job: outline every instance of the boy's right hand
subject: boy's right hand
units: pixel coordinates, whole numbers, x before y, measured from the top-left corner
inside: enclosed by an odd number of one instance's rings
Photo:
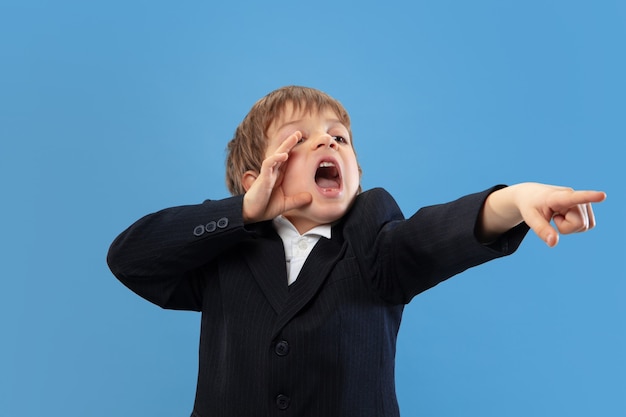
[[[270,155],[263,161],[260,172],[248,171],[244,174],[243,183],[246,190],[243,200],[243,217],[244,223],[253,223],[272,219],[281,214],[290,210],[306,206],[313,200],[310,193],[304,192],[291,196],[284,195],[282,185],[290,151],[298,142],[303,135],[298,131],[290,136]]]

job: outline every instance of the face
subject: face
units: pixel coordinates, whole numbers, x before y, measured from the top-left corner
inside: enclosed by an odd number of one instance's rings
[[[331,223],[341,218],[353,202],[359,188],[360,176],[358,165],[347,127],[342,124],[336,114],[331,110],[305,112],[301,110],[295,111],[289,103],[280,117],[271,124],[267,132],[268,144],[265,156],[271,156],[285,140],[297,132],[301,133],[302,137],[289,153],[289,157],[284,172],[282,187],[284,194],[288,196],[307,191],[312,197],[312,203],[306,206],[282,214],[292,222],[299,232],[303,233],[318,225]]]

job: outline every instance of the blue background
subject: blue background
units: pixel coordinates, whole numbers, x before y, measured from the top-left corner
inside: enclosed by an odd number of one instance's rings
[[[397,353],[397,390],[403,416],[626,416],[626,290],[624,204],[625,79],[626,3],[621,1],[495,0],[267,2],[0,0],[0,171],[1,191],[0,416],[189,416],[195,388],[199,314],[161,310],[127,291],[108,271],[104,257],[113,238],[138,217],[164,207],[228,196],[224,183],[224,147],[255,100],[282,85],[297,84],[319,88],[339,99],[350,110],[365,189],[382,185],[396,197],[405,213],[501,183],[534,181],[607,191],[608,201],[595,206],[599,226],[588,234],[565,236],[552,250],[531,233],[514,256],[473,269],[417,297],[406,310]]]

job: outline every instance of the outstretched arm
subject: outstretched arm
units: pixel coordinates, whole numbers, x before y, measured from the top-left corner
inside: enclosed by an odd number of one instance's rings
[[[477,232],[478,238],[484,242],[493,241],[500,235],[523,221],[550,247],[554,247],[558,242],[559,234],[567,234],[586,231],[592,229],[596,223],[591,204],[604,201],[606,194],[600,191],[577,191],[567,187],[555,186],[536,183],[522,183],[495,191],[486,200],[478,223]],[[555,227],[549,225],[552,220]]]

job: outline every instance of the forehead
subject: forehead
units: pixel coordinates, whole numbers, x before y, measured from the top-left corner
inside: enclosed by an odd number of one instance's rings
[[[341,115],[334,111],[330,105],[317,106],[312,104],[287,102],[271,121],[268,127],[267,132],[278,129],[285,125],[294,123],[306,117],[315,117],[320,116],[323,118],[336,120],[343,124],[349,129],[349,121],[344,118],[342,119]]]

